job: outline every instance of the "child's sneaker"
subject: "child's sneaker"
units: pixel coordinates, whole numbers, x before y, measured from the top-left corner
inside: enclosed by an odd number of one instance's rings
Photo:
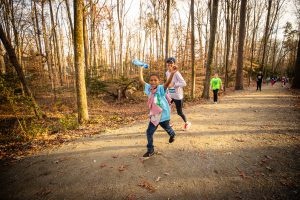
[[[184,130],[188,130],[191,126],[191,123],[190,122],[186,122],[184,125]]]
[[[154,150],[150,151],[148,151],[142,156],[145,157],[149,157],[153,155],[154,155]]]
[[[169,143],[171,143],[175,141],[175,136],[170,136],[169,141]]]

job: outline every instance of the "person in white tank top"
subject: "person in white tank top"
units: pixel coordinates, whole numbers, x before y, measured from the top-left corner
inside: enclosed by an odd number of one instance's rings
[[[187,86],[186,85],[186,83],[184,79],[179,71],[177,71],[174,75],[171,83],[168,89],[168,93],[170,96],[172,100],[171,103],[175,102],[177,113],[183,120],[185,124],[184,125],[184,129],[186,130],[190,128],[191,124],[191,123],[187,121],[186,117],[183,112],[182,110],[183,104],[183,96],[184,98],[183,87]],[[166,61],[168,69],[168,70],[166,73],[166,77],[169,78],[170,74],[170,69],[172,69],[174,65],[175,67],[176,59],[173,57],[169,57]]]

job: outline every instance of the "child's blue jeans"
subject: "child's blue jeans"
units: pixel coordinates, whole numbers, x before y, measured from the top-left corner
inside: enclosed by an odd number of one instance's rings
[[[152,152],[154,150],[153,141],[153,136],[158,126],[158,125],[156,126],[151,122],[150,121],[146,132],[147,136],[147,140],[148,142],[147,146],[148,152]],[[170,125],[169,122],[171,121],[169,120],[161,122],[158,124],[168,133],[170,137],[173,136],[175,136],[175,132],[174,131]]]

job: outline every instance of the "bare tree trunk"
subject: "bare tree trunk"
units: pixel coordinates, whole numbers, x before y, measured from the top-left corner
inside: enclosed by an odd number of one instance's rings
[[[33,6],[33,1],[31,1],[31,19],[33,23],[33,27],[34,37],[35,44],[37,51],[37,52],[41,52],[40,46],[41,47],[38,41],[38,35],[37,35],[38,33],[36,25],[35,15],[34,4]]]
[[[296,60],[295,65],[295,76],[292,83],[292,88],[296,88],[299,89],[300,87],[300,33],[299,31],[298,43],[298,47]]]
[[[98,59],[99,67],[101,67],[101,65],[104,69],[105,62],[105,58],[103,54],[103,32],[103,28],[101,28],[102,30],[97,29],[99,30],[97,30],[98,35],[97,33],[98,38],[97,36],[98,46],[99,57]],[[102,31],[102,33],[100,32]]]
[[[274,71],[275,67],[274,69],[275,64],[276,52],[278,44],[277,43],[277,35],[279,26],[279,22],[278,21],[277,25],[275,38],[273,46],[273,50],[272,63],[272,73],[274,73]]]
[[[138,48],[139,46],[138,51],[138,59],[141,59],[141,55],[142,57],[141,53],[142,51],[141,52],[142,47],[141,42],[142,44],[142,38],[141,40],[142,34],[141,36],[141,31],[142,30],[138,29]],[[142,27],[142,18],[143,20],[142,15],[142,10],[143,6],[142,1],[140,1],[140,5],[139,10],[140,8],[139,13],[140,11],[139,18],[139,27]]]
[[[254,2],[254,6],[253,11],[254,9],[253,16],[254,14],[253,25],[253,30],[252,35],[251,48],[250,69],[249,79],[248,82],[248,86],[250,86],[250,80],[252,76],[253,66],[254,58],[257,58],[258,61],[258,57],[254,57],[254,55],[256,47],[256,41],[258,28],[259,22],[258,18],[259,19],[260,19],[263,12],[262,13],[263,8],[263,4],[261,3],[257,5],[259,5],[257,15],[256,12],[257,7],[256,9],[257,2],[255,0]]]
[[[35,100],[34,96],[33,96],[31,91],[27,84],[22,68],[18,60],[15,52],[11,44],[8,40],[3,29],[1,23],[0,25],[0,38],[9,56],[10,61],[14,67],[17,73],[19,79],[22,85],[26,95],[30,100],[36,116],[39,118],[43,117],[42,116],[42,113],[38,105]]]
[[[10,16],[11,11],[10,10],[10,6],[8,0],[5,0],[3,1],[4,5],[4,11],[3,15],[4,21],[3,19],[6,32],[6,35],[9,42],[11,43],[11,36],[10,29],[11,31],[10,20],[11,19]],[[1,2],[2,4],[2,1]]]
[[[233,8],[232,7],[232,12],[234,12],[234,14],[232,20],[233,25],[232,30],[232,43],[231,50],[232,48],[231,54],[230,63],[228,67],[229,67],[228,71],[232,70],[233,67],[235,63],[234,62],[237,49],[236,47],[237,29],[238,18],[239,4],[240,0],[236,1],[234,1]]]
[[[5,66],[4,57],[5,53],[3,48],[1,44],[0,47],[0,75],[7,73],[5,71]]]
[[[83,11],[83,31],[84,45],[84,49],[85,71],[87,75],[88,76],[92,77],[91,67],[90,64],[92,64],[88,61],[90,61],[90,56],[88,44],[89,44],[88,39],[87,27],[86,20],[87,20],[86,15],[87,15],[86,13],[86,9],[84,6]],[[75,30],[75,27],[74,28]]]
[[[112,75],[114,78],[115,72],[115,61],[114,61],[115,59],[114,58],[115,46],[113,34],[113,25],[110,25],[110,59],[111,69]]]
[[[74,31],[71,15],[69,3],[69,0],[65,0],[65,1],[67,12],[69,22],[71,31],[72,40],[73,42],[74,35]]]
[[[42,56],[43,52],[42,54],[42,48],[40,35],[41,33],[39,25],[38,15],[36,6],[36,2],[34,1],[33,0],[34,6],[35,22],[37,30],[36,29],[37,33],[36,32],[38,39],[38,41],[39,51]]]
[[[263,42],[263,49],[261,65],[261,70],[262,70],[264,74],[265,72],[265,62],[266,48],[268,41],[268,36],[270,20],[270,16],[272,4],[272,0],[268,0],[268,9],[266,22],[264,35]]]
[[[78,122],[81,124],[89,120],[87,102],[86,89],[85,80],[84,59],[84,55],[83,26],[83,9],[84,3],[83,5],[83,0],[74,0],[74,57],[75,63],[76,85],[77,98],[78,118]]]
[[[224,92],[226,89],[227,86],[228,88],[228,74],[229,62],[230,46],[231,42],[232,26],[233,13],[232,9],[230,14],[230,7],[234,6],[233,5],[229,3],[231,2],[228,0],[226,0],[225,7],[226,12],[225,16],[226,24],[226,44],[225,61],[225,71]]]
[[[67,80],[66,63],[64,55],[64,47],[63,49],[64,43],[63,44],[64,40],[62,30],[62,26],[61,28],[59,24],[58,29],[59,27],[59,41],[58,41],[60,49],[61,58],[62,74],[63,82],[65,83]]]
[[[42,3],[42,16],[41,14],[42,20],[42,28],[44,43],[45,52],[46,56],[46,60],[48,68],[49,78],[51,82],[53,92],[54,96],[54,99],[56,99],[56,74],[55,74],[53,65],[52,60],[52,55],[50,51],[49,50],[49,43],[48,38],[46,34],[47,33],[45,20],[44,13],[44,6],[45,0],[43,0]]]
[[[195,24],[194,19],[194,0],[191,0],[191,11],[190,9],[191,15],[191,49],[192,63],[191,67],[192,69],[191,78],[192,82],[191,93],[192,98],[195,98],[196,76],[195,56],[195,32],[194,28]]]
[[[235,89],[238,90],[243,90],[243,62],[244,46],[245,32],[246,27],[245,26],[246,16],[247,8],[246,10],[247,4],[247,0],[241,0],[240,18],[239,33],[238,55],[237,62],[236,80]]]
[[[251,51],[250,66],[250,70],[248,80],[248,86],[250,86],[250,84],[252,76],[253,64],[254,48],[255,37],[257,28],[256,24],[259,24],[257,23],[256,22],[256,1],[254,1],[254,5],[253,12],[254,10],[253,17],[254,17],[253,22],[253,27],[254,25],[252,35],[251,47]]]
[[[57,60],[59,71],[59,78],[61,86],[63,86],[63,80],[62,67],[61,58],[60,45],[59,45],[57,33],[56,28],[56,24],[55,24],[53,12],[51,0],[48,0],[49,4],[50,12],[52,27],[53,37],[54,35],[53,39],[55,47],[56,57],[57,55]]]
[[[215,58],[213,60],[215,68],[215,71],[217,71],[217,68],[220,67],[219,64],[220,66],[219,62],[220,64],[219,60],[222,56],[221,57],[220,46],[220,42],[221,38],[220,40],[222,34],[220,34],[217,30],[216,37],[215,53],[214,56]],[[221,28],[221,20],[219,20],[217,24],[217,28],[215,29],[220,30],[224,30],[222,29]],[[218,18],[221,19],[221,14],[223,13],[219,12],[218,15],[219,15]]]
[[[158,29],[159,31],[158,20],[157,15],[156,0],[155,0],[151,1],[151,2],[153,6],[154,15],[155,25],[155,33],[156,49],[156,61],[158,62],[160,54],[159,42]]]
[[[112,4],[110,10],[108,12],[109,18],[109,22],[110,40],[110,52],[111,72],[112,78],[117,77],[117,73],[116,62],[117,64],[116,57],[116,47],[115,38],[114,25],[113,8],[114,8]],[[112,3],[112,1],[113,0],[111,0],[111,5]]]
[[[19,31],[17,29],[15,20],[14,11],[14,7],[13,2],[15,1],[10,1],[11,16],[11,20],[14,36],[15,41],[16,55],[19,63],[23,62],[22,61],[22,55],[20,47],[21,46],[19,40]]]
[[[200,12],[200,7],[201,7],[199,2],[198,0],[197,9],[197,18],[198,22],[197,25],[198,30],[199,44],[200,61],[200,65],[203,69],[204,67],[204,58],[203,43],[202,36],[203,32],[202,31],[203,15],[203,10],[201,10],[201,15]]]
[[[210,99],[209,98],[209,89],[211,70],[211,66],[213,58],[215,42],[216,31],[218,18],[218,6],[219,0],[213,0],[212,11],[210,15],[210,34],[209,45],[207,62],[206,67],[206,73],[205,77],[203,93],[202,94],[202,98]]]
[[[208,55],[209,43],[209,32],[208,28],[209,18],[208,16],[207,19],[205,27],[205,42],[204,57],[204,62],[203,60],[204,64],[204,68],[206,68],[207,59]]]
[[[130,48],[129,45],[130,47],[131,33],[129,29],[129,32],[127,36],[126,42],[126,46],[125,59],[125,72],[127,73],[124,73],[128,78],[130,74],[130,70],[127,68],[129,68],[128,63],[129,57],[128,59],[129,55]]]
[[[73,46],[74,42],[74,28],[71,15],[70,9],[69,0],[64,0],[65,2],[65,4],[67,12],[68,19],[69,25],[69,30],[71,34],[70,33],[69,44],[69,48],[68,57],[70,57],[70,52]],[[69,79],[72,79],[72,75],[75,69],[74,68],[74,60],[72,60],[70,64],[70,61],[68,64],[71,69],[71,73],[69,77],[68,76],[68,88],[69,86],[70,81]],[[73,85],[75,88],[75,81]],[[74,82],[74,77],[73,80]]]
[[[169,54],[169,44],[170,42],[169,43],[170,32],[169,34],[170,30],[170,5],[171,7],[170,3],[171,4],[170,0],[167,0],[167,14],[166,29],[166,34],[165,49],[165,60],[168,58]],[[164,62],[164,63],[165,70],[163,71],[167,71],[167,67],[166,62]]]
[[[90,45],[89,54],[90,54],[89,58],[90,68],[91,74],[94,74],[96,68],[94,60],[95,56],[95,27],[94,10],[95,8],[93,3],[92,0],[89,0],[90,8]]]
[[[153,54],[153,45],[152,34],[153,36],[152,32],[152,28],[150,28],[149,31],[149,54],[148,59],[149,57],[149,63],[151,67],[151,65]],[[153,68],[150,68],[150,73],[152,73]]]
[[[162,60],[163,59],[166,57],[165,54],[165,43],[166,25],[166,21],[167,15],[165,14],[166,6],[165,8],[167,2],[165,1],[159,1],[158,8],[158,23],[161,22],[161,24],[158,24],[160,35],[160,45],[159,43]]]
[[[145,59],[145,51],[146,43],[148,36],[149,35],[147,30],[145,30],[145,36],[144,40],[143,49],[142,58]]]
[[[123,58],[123,23],[124,15],[123,17],[124,12],[124,8],[125,2],[124,0],[117,0],[117,16],[118,20],[119,34],[119,63],[121,74],[122,75],[124,74]]]
[[[191,14],[189,11],[189,15],[187,25],[186,35],[185,42],[184,50],[183,55],[183,59],[182,61],[183,65],[183,69],[185,69],[187,65],[186,63],[188,59],[189,53],[188,47],[189,39],[189,35],[190,23],[191,25],[190,20]]]

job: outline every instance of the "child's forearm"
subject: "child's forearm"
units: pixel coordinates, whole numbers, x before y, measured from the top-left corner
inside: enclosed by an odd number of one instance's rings
[[[143,78],[143,69],[142,66],[139,70],[139,79],[140,83],[144,85],[145,83],[145,82]]]

